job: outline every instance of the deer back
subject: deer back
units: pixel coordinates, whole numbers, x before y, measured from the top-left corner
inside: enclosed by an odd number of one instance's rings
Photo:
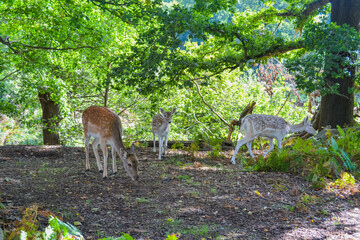
[[[288,123],[282,118],[277,116],[258,114],[253,114],[247,116],[243,118],[242,123],[243,127],[245,130],[247,135],[250,135],[249,134],[253,137],[261,136],[274,138],[277,137],[281,137],[283,134],[284,136],[290,131],[290,127]]]

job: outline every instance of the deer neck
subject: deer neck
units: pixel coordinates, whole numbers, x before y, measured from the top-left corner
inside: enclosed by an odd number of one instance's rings
[[[163,132],[171,130],[170,129],[170,123],[169,122],[164,120],[163,124],[161,126],[161,131]]]
[[[303,123],[298,124],[290,125],[290,132],[291,132],[295,133],[304,131],[304,127]]]

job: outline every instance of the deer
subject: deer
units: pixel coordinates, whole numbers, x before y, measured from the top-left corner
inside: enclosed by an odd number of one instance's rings
[[[231,159],[231,163],[235,164],[236,156],[239,150],[242,145],[246,144],[251,157],[254,158],[254,155],[251,149],[251,144],[254,139],[258,137],[267,137],[269,140],[269,149],[263,154],[264,158],[268,153],[274,149],[274,145],[273,141],[274,137],[277,141],[278,147],[281,151],[282,145],[282,140],[287,134],[291,132],[295,133],[304,131],[310,134],[315,135],[317,132],[312,126],[307,117],[299,124],[292,125],[287,122],[282,118],[277,116],[257,114],[252,114],[245,117],[241,120],[241,125],[240,129],[239,136],[244,129],[245,131],[245,137],[237,141],[237,144],[233,155]]]
[[[117,173],[116,160],[116,152],[119,155],[123,163],[124,168],[132,180],[136,181],[139,179],[138,170],[138,165],[139,163],[135,153],[135,148],[133,143],[130,152],[127,151],[122,140],[122,126],[120,118],[117,114],[108,108],[99,106],[90,106],[82,113],[82,121],[84,130],[86,158],[86,170],[90,171],[89,154],[89,145],[91,137],[93,137],[92,147],[95,155],[99,172],[103,172],[103,178],[107,179],[107,160],[108,156],[107,143],[112,147],[112,165],[113,173]],[[100,143],[104,158],[104,167],[102,167],[98,150],[98,146]]]
[[[156,135],[158,135],[159,141],[159,154],[158,158],[160,161],[163,152],[165,157],[166,156],[166,152],[168,141],[168,136],[170,129],[170,125],[172,121],[172,117],[175,112],[178,109],[174,108],[169,112],[165,112],[163,108],[159,108],[161,113],[157,114],[153,117],[152,123],[153,141],[153,152],[156,152],[156,144],[155,146],[156,140]]]

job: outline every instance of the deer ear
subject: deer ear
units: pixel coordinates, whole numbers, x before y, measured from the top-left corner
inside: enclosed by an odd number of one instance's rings
[[[164,114],[164,112],[165,112],[163,108],[160,108],[160,112]]]
[[[135,153],[135,147],[134,143],[132,143],[131,148],[131,153],[135,154],[133,153]]]
[[[177,110],[176,106],[172,111],[172,114],[174,114]]]
[[[306,116],[303,121],[304,122],[308,122],[309,120],[308,121],[308,116]]]

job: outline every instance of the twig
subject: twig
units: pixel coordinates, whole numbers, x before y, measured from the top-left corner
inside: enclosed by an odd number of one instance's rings
[[[18,72],[20,72],[20,70],[17,70],[7,75],[1,79],[0,78],[0,82],[4,80],[14,74]]]
[[[199,86],[196,82],[197,81],[193,80],[192,81],[195,85],[197,89],[197,91],[201,98],[203,102],[220,120],[229,127],[230,127],[230,123],[229,125],[218,113],[214,111],[212,107],[206,102],[201,93]]]
[[[138,99],[136,99],[117,114],[120,116],[121,116],[121,114],[131,107],[137,104],[140,100]],[[145,100],[147,98],[143,98],[141,101]]]
[[[284,106],[288,100],[292,91],[290,91],[285,101],[275,116],[279,116],[278,115],[281,111]]]

